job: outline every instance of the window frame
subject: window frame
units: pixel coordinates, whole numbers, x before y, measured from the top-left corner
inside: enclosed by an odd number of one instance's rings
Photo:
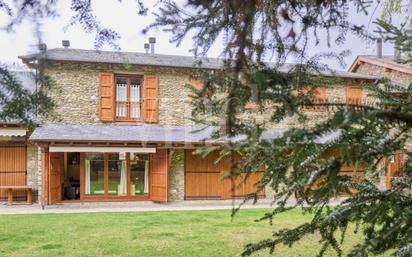
[[[355,108],[359,108],[362,104],[362,93],[363,89],[360,82],[356,80],[348,80],[345,84],[345,103],[348,105],[354,106]],[[359,95],[356,95],[356,97],[353,97],[353,91],[359,91]]]
[[[119,74],[115,74],[114,77],[114,117],[114,121],[119,122],[144,122],[144,113],[143,106],[144,108],[143,99],[143,93],[144,75]],[[117,100],[117,79],[126,79],[126,102],[125,100],[126,108],[126,117],[121,117],[117,116],[118,101]],[[139,110],[140,114],[138,118],[131,117],[131,80],[140,80],[139,93]]]
[[[85,166],[86,160],[86,152],[80,152],[80,201],[90,201],[125,200],[144,200],[146,201],[150,199],[151,189],[151,177],[150,154],[146,154],[142,153],[142,155],[147,155],[147,159],[149,162],[148,178],[147,185],[148,183],[147,193],[141,194],[137,194],[133,195],[131,192],[131,163],[132,165],[131,153],[127,152],[125,158],[126,156],[126,194],[118,195],[109,195],[109,154],[113,154],[106,152],[99,154],[103,154],[104,170],[104,193],[100,195],[86,194],[86,181],[85,176],[86,170]]]
[[[311,100],[311,102],[315,104],[318,103],[326,103],[327,101],[327,88],[324,86],[316,86],[318,87],[312,89],[305,87],[302,88],[301,91],[303,95],[308,95],[310,90],[314,90],[315,91],[311,96],[310,94]],[[325,105],[321,106],[322,105],[316,106],[318,105],[302,105],[301,107],[301,111],[304,112],[326,112],[327,110],[326,106]]]

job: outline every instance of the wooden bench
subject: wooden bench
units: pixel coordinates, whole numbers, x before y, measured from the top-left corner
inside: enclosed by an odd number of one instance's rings
[[[32,204],[32,187],[30,186],[0,186],[0,190],[6,190],[7,192],[8,201],[7,202],[8,205],[12,205],[13,203],[13,191],[16,190],[25,190],[27,195],[27,204]]]

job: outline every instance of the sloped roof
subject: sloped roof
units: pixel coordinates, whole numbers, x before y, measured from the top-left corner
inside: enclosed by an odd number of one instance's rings
[[[213,128],[198,131],[200,128],[167,126],[149,125],[132,125],[110,124],[59,124],[45,124],[35,129],[29,139],[33,141],[76,141],[99,142],[171,142],[190,143],[201,142],[212,134],[214,130]]]
[[[182,68],[193,68],[196,59],[194,57],[158,54],[150,54],[134,52],[110,51],[92,50],[88,50],[68,48],[56,48],[45,51],[44,53],[37,53],[18,57],[24,61],[29,61],[43,58],[47,60],[59,61],[85,62],[119,64],[130,64],[154,66],[179,67]],[[202,67],[206,69],[217,69],[222,67],[223,63],[222,59],[212,58],[202,58]]]
[[[162,126],[150,124],[146,125],[129,125],[107,124],[63,124],[45,124],[35,129],[30,138],[31,141],[38,142],[115,142],[120,143],[124,142],[135,143],[224,143],[230,141],[226,138],[222,138],[217,140],[209,139],[218,128],[214,127],[201,128],[189,127]],[[268,140],[277,138],[283,135],[289,129],[283,128],[272,128],[265,131],[262,135],[262,140]],[[315,140],[316,143],[323,144],[331,141],[335,139],[339,136],[339,132],[333,132],[321,136]],[[233,142],[240,141],[246,137],[238,136],[230,140]]]
[[[350,72],[356,72],[356,71],[361,64],[362,62],[367,63],[386,68],[394,70],[412,75],[412,68],[410,65],[406,64],[399,63],[395,61],[394,60],[394,56],[388,55],[384,56],[383,55],[381,59],[376,56],[372,55],[359,55],[355,60],[348,70]]]
[[[42,58],[46,60],[57,61],[82,62],[118,64],[128,64],[154,66],[186,68],[195,68],[195,61],[201,61],[201,68],[206,69],[221,69],[224,63],[224,59],[214,58],[196,58],[189,56],[168,55],[160,54],[150,54],[134,52],[105,51],[97,50],[88,50],[68,48],[54,48],[41,53],[19,56],[24,62],[28,62]],[[336,76],[344,78],[353,78],[374,80],[379,78],[379,77],[344,71],[328,69],[321,72],[322,75],[327,76]],[[278,68],[286,72],[292,69],[295,64],[288,63]]]

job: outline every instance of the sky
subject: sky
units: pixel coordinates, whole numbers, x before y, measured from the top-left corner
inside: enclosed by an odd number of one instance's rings
[[[142,34],[141,30],[154,21],[154,15],[150,12],[154,11],[154,6],[155,0],[145,0],[144,2],[149,9],[149,15],[142,17],[137,14],[137,8],[134,0],[123,0],[121,3],[116,0],[93,0],[92,7],[96,15],[103,25],[111,28],[118,32],[121,36],[118,43],[122,51],[144,52],[143,44],[148,42],[148,37],[153,36],[157,38],[156,49],[156,53],[164,54],[183,55],[192,55],[189,51],[193,45],[190,37],[186,38],[183,43],[179,46],[169,42],[170,34],[158,29],[151,30],[147,35]],[[63,29],[68,23],[73,13],[70,9],[70,1],[61,0],[58,7],[60,14],[58,17],[45,19],[42,23],[42,33],[43,37],[42,41],[47,44],[48,49],[57,47],[61,47],[61,40],[70,40],[71,48],[88,49],[93,49],[94,35],[85,33],[79,25],[71,26],[65,30]],[[33,33],[33,27],[30,23],[26,21],[19,26],[15,31],[10,33],[0,30],[0,62],[13,63],[21,63],[17,56],[35,52],[37,51],[37,40]],[[375,42],[368,42],[349,34],[345,43],[340,46],[335,46],[331,49],[324,43],[317,46],[312,45],[309,50],[309,54],[314,54],[320,51],[336,51],[351,50],[351,55],[346,58],[346,67],[341,67],[336,62],[330,61],[326,62],[335,69],[347,69],[358,55],[367,54],[376,54],[376,48]],[[351,19],[356,21],[358,24],[369,25],[369,31],[374,31],[374,26],[370,21],[380,16],[381,8],[379,5],[373,13],[373,7],[368,15],[356,13],[355,9],[350,10]],[[208,57],[220,57],[222,46],[222,42],[218,41],[208,53]],[[383,55],[393,55],[393,46],[388,43],[384,43]],[[0,28],[4,25],[6,18],[5,14],[0,14]],[[105,47],[104,50],[110,50],[110,48]]]

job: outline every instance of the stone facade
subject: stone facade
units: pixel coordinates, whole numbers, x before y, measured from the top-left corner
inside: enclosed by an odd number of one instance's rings
[[[306,111],[305,114],[307,116],[307,120],[303,123],[299,120],[297,115],[287,118],[278,123],[267,124],[267,127],[284,128],[295,128],[304,126],[307,127],[312,127],[326,120],[331,117],[333,113],[333,109],[322,111]],[[331,85],[326,87],[326,96],[327,102],[332,103],[345,103],[346,99],[345,85]],[[366,90],[362,90],[362,101],[364,104],[370,100],[369,94]],[[267,122],[270,118],[269,116],[271,112],[263,114],[262,122]]]
[[[38,193],[39,180],[38,175],[38,161],[39,163],[38,156],[38,148],[36,145],[32,144],[28,144],[27,149],[27,178],[26,176],[27,181],[27,185],[33,187],[33,200],[36,200]]]
[[[178,150],[174,150],[172,154],[169,174],[168,189],[168,197],[169,201],[179,201],[184,200],[184,152],[183,148]]]
[[[41,117],[41,123],[63,123],[86,124],[101,123],[99,116],[99,72],[112,72],[116,74],[155,75],[159,76],[159,125],[172,126],[193,126],[197,125],[187,119],[191,114],[192,108],[190,104],[189,90],[183,85],[189,82],[191,72],[190,69],[158,67],[116,65],[92,64],[65,63],[51,63],[48,67],[46,72],[55,83],[55,87],[48,93],[55,101],[56,106],[52,114],[46,117]],[[172,151],[169,179],[169,186],[168,197],[170,201],[177,201],[184,200],[184,150],[178,149]],[[37,177],[41,172],[39,167],[38,152],[36,147],[30,147],[29,159],[30,165],[30,179],[34,185],[40,186],[41,182]],[[341,85],[327,87],[326,94],[329,102],[345,102],[345,87]],[[277,124],[269,124],[269,127],[281,127],[285,128],[296,127],[301,125],[296,117],[291,117]],[[309,124],[314,125],[327,118],[326,112],[307,112]],[[251,112],[250,117],[260,119],[262,123],[267,121],[267,114],[259,114]],[[266,188],[266,194],[268,198],[273,198],[273,193],[270,188]],[[367,93],[363,91],[363,100],[367,100]]]
[[[41,121],[45,123],[55,122],[68,123],[100,123],[99,112],[99,72],[112,72],[116,74],[150,75],[155,73],[159,78],[159,124],[173,126],[193,126],[194,124],[186,118],[192,113],[189,102],[189,89],[183,86],[189,82],[190,70],[186,69],[179,69],[155,67],[132,67],[117,65],[100,65],[68,63],[62,64],[51,64],[47,69],[47,73],[55,83],[54,89],[49,92],[49,96],[55,100],[56,105],[53,114],[47,117],[42,117]]]
[[[365,63],[361,63],[355,72],[365,74],[377,76],[382,76],[392,80],[399,81],[407,85],[409,85],[412,81],[412,75],[398,71],[385,69],[384,67],[375,65],[373,64]]]

